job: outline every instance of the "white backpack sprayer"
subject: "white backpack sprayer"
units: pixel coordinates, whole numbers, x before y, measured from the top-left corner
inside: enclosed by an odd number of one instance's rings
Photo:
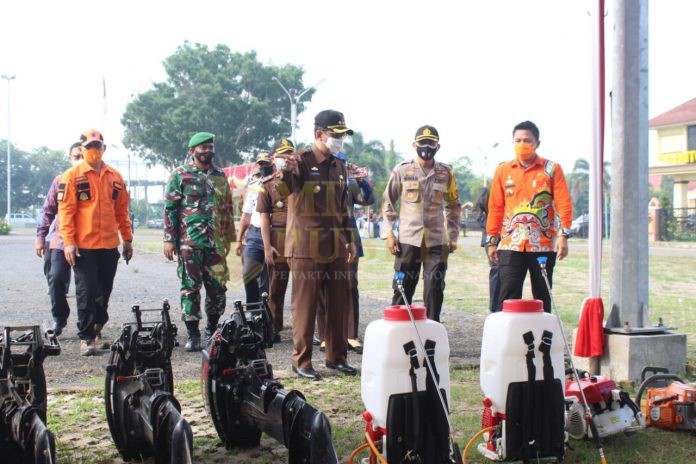
[[[544,313],[541,301],[505,301],[502,312],[489,315],[485,322],[481,358],[481,387],[485,393],[482,429],[469,442],[464,451],[464,463],[469,450],[479,437],[484,436],[485,443],[478,446],[478,451],[490,461],[532,461],[541,462],[562,461],[565,450],[565,403],[563,383],[564,374],[562,345],[568,354],[571,365],[571,372],[577,386],[576,393],[580,399],[578,408],[582,408],[581,420],[588,424],[602,464],[606,464],[604,452],[595,422],[594,414],[585,396],[583,385],[574,364],[565,333],[555,302],[546,271],[546,257],[538,257],[538,261],[550,296],[557,327],[553,327],[553,315]],[[536,350],[542,354],[542,371],[538,372]]]
[[[421,306],[411,306],[406,297],[403,286],[404,273],[397,273],[395,277],[396,285],[406,305],[387,308],[383,319],[371,322],[366,329],[361,379],[361,392],[366,411],[363,416],[366,421],[365,444],[354,451],[348,461],[353,464],[356,454],[368,448],[371,456],[362,462],[389,464],[401,463],[458,464],[462,462],[460,450],[453,437],[453,429],[449,414],[450,389],[449,370],[449,344],[445,327],[438,322],[426,319],[426,309]]]

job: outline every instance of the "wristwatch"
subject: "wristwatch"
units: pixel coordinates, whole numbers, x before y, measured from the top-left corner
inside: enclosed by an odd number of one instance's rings
[[[496,235],[497,236],[488,236],[487,239],[486,244],[494,246],[496,246],[499,244],[500,240],[500,236]]]
[[[568,228],[562,228],[561,231],[561,235],[565,236],[566,238],[570,236],[570,229]]]

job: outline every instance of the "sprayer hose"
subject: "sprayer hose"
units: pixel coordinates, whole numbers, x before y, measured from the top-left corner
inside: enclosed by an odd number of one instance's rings
[[[349,458],[349,464],[353,464],[355,458],[359,453],[365,449],[369,448],[369,443],[365,443],[354,450],[351,454]]]
[[[489,432],[493,430],[493,427],[488,427],[481,430],[475,434],[467,444],[464,450],[462,458],[462,464],[466,464],[466,458],[471,447],[479,437],[483,435],[484,433]]]
[[[371,438],[369,434],[370,433],[365,432],[365,437],[367,441],[367,443],[370,448],[372,452],[377,458],[381,464],[388,464],[388,463],[385,458],[381,455],[372,439]]]

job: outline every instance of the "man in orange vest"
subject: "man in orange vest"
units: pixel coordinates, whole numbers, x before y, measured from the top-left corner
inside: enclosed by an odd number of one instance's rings
[[[118,249],[120,243],[119,232],[123,241],[122,254],[127,263],[132,256],[132,230],[128,212],[129,197],[121,175],[112,167],[101,161],[106,148],[102,134],[98,130],[91,129],[81,133],[80,140],[83,150],[83,162],[65,172],[58,187],[59,217],[60,231],[63,237],[65,259],[74,270],[78,316],[78,335],[80,339],[80,353],[85,356],[95,355],[97,348],[107,349],[109,345],[102,340],[101,331],[108,318],[107,308],[120,255]]]
[[[516,155],[515,159],[501,164],[497,168],[491,186],[486,227],[489,260],[499,265],[500,285],[500,302],[510,299],[518,299],[522,297],[523,284],[529,270],[534,298],[544,301],[544,310],[550,313],[551,301],[537,259],[540,255],[548,258],[546,267],[550,284],[556,259],[563,260],[568,254],[567,238],[572,219],[572,202],[562,168],[559,164],[541,157],[536,153],[540,144],[538,127],[529,120],[516,125],[513,131],[513,145]],[[556,215],[560,216],[561,230],[556,231]]]

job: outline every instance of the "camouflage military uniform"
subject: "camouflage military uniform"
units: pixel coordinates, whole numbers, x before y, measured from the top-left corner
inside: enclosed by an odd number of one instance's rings
[[[226,303],[226,284],[229,279],[229,274],[225,258],[229,250],[230,244],[235,238],[232,197],[227,179],[221,170],[213,166],[207,171],[197,168],[192,160],[175,169],[170,179],[165,196],[164,231],[164,242],[176,242],[178,257],[178,274],[181,280],[181,304],[183,311],[182,321],[196,321],[201,319],[200,306],[200,291],[201,285],[205,286],[206,292],[205,310],[208,317],[218,317],[224,312]]]

